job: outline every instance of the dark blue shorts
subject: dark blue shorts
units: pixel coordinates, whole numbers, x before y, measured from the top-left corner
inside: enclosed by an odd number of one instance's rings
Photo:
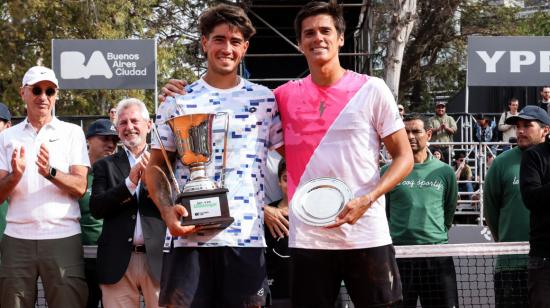
[[[169,252],[164,254],[161,281],[161,286],[159,302],[160,306],[209,308],[213,307],[241,308],[251,306],[264,306],[269,292],[266,274],[264,248],[218,247],[183,247],[181,248],[174,248]]]

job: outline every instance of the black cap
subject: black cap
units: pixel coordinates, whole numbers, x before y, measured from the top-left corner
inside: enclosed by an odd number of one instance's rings
[[[490,119],[490,116],[488,114],[480,113],[482,114],[477,114],[475,117],[476,119],[481,120],[486,120]]]
[[[512,116],[506,119],[504,123],[514,125],[518,122],[517,121],[521,119],[526,120],[535,120],[541,122],[542,124],[550,126],[550,117],[547,112],[547,111],[537,106],[530,105],[523,108],[518,115]]]
[[[0,103],[0,119],[3,120],[7,121],[11,121],[11,114],[8,108],[4,103]]]
[[[95,121],[89,126],[86,134],[86,138],[87,138],[98,135],[115,136],[118,138],[118,135],[113,123],[109,120],[105,119],[100,119]]]

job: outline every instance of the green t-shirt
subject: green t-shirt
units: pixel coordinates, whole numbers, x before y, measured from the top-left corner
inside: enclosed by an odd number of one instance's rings
[[[519,184],[520,165],[522,152],[518,147],[516,147],[496,157],[487,174],[484,184],[484,215],[487,223],[495,240],[499,242],[506,242],[529,241],[529,211],[525,206],[522,200]],[[512,255],[497,257],[497,270],[508,269],[525,269],[527,262],[527,255]]]
[[[81,216],[80,223],[82,231],[81,235],[82,237],[82,245],[97,245],[97,241],[102,231],[103,220],[101,219],[99,220],[94,218],[91,213],[89,206],[92,184],[93,177],[90,171],[88,174],[88,185],[87,190],[83,197],[79,201]]]
[[[445,114],[441,117],[436,115],[430,118],[429,121],[432,128],[437,129],[442,125],[440,124],[445,124],[448,128],[452,128],[456,133],[457,127],[456,121],[450,115]],[[436,142],[453,142],[453,134],[449,134],[446,130],[439,130],[433,133],[432,136],[431,141]]]
[[[5,201],[0,205],[0,241],[2,238],[5,230],[6,224],[6,218],[8,207],[8,203],[9,202]]]
[[[386,204],[388,211],[390,232],[394,245],[408,245],[439,244],[448,242],[448,231],[452,224],[457,202],[457,183],[455,173],[449,165],[430,156],[424,163],[415,163],[411,173],[386,195]],[[386,171],[388,167],[383,167],[382,174]]]

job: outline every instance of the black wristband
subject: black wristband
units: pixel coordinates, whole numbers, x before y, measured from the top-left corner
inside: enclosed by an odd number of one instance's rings
[[[49,168],[49,172],[48,174],[45,178],[49,180],[53,179],[56,175],[57,171],[56,168],[52,167]]]

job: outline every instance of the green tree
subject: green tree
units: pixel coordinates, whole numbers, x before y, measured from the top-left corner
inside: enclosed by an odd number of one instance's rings
[[[196,25],[198,14],[212,1],[162,0],[95,0],[85,1],[11,0],[0,3],[0,29],[4,35],[0,37],[0,45],[2,49],[0,56],[0,98],[8,105],[15,115],[24,115],[24,106],[19,96],[20,82],[25,71],[30,67],[36,65],[51,66],[51,39],[101,39],[158,38],[158,81],[161,86],[171,77],[183,78],[190,81],[194,80],[202,69],[203,61],[198,52]],[[55,108],[58,115],[106,115],[108,108],[122,98],[131,96],[143,99],[152,111],[154,102],[154,90],[65,90],[60,92],[60,96]]]
[[[518,8],[493,5],[491,0],[456,0],[440,1],[418,0],[416,22],[405,49],[399,86],[399,101],[409,105],[409,110],[420,112],[432,111],[431,101],[438,95],[452,96],[465,87],[466,78],[465,71],[466,67],[467,37],[471,35],[519,35],[518,27],[522,22]],[[376,19],[374,23],[379,37],[377,49],[378,53],[373,59],[380,59],[386,52],[387,40],[386,35],[389,31],[388,2],[376,2],[374,7]]]
[[[538,36],[550,36],[550,12],[541,10],[535,12],[531,15],[523,16],[517,26],[517,31],[519,35]]]

